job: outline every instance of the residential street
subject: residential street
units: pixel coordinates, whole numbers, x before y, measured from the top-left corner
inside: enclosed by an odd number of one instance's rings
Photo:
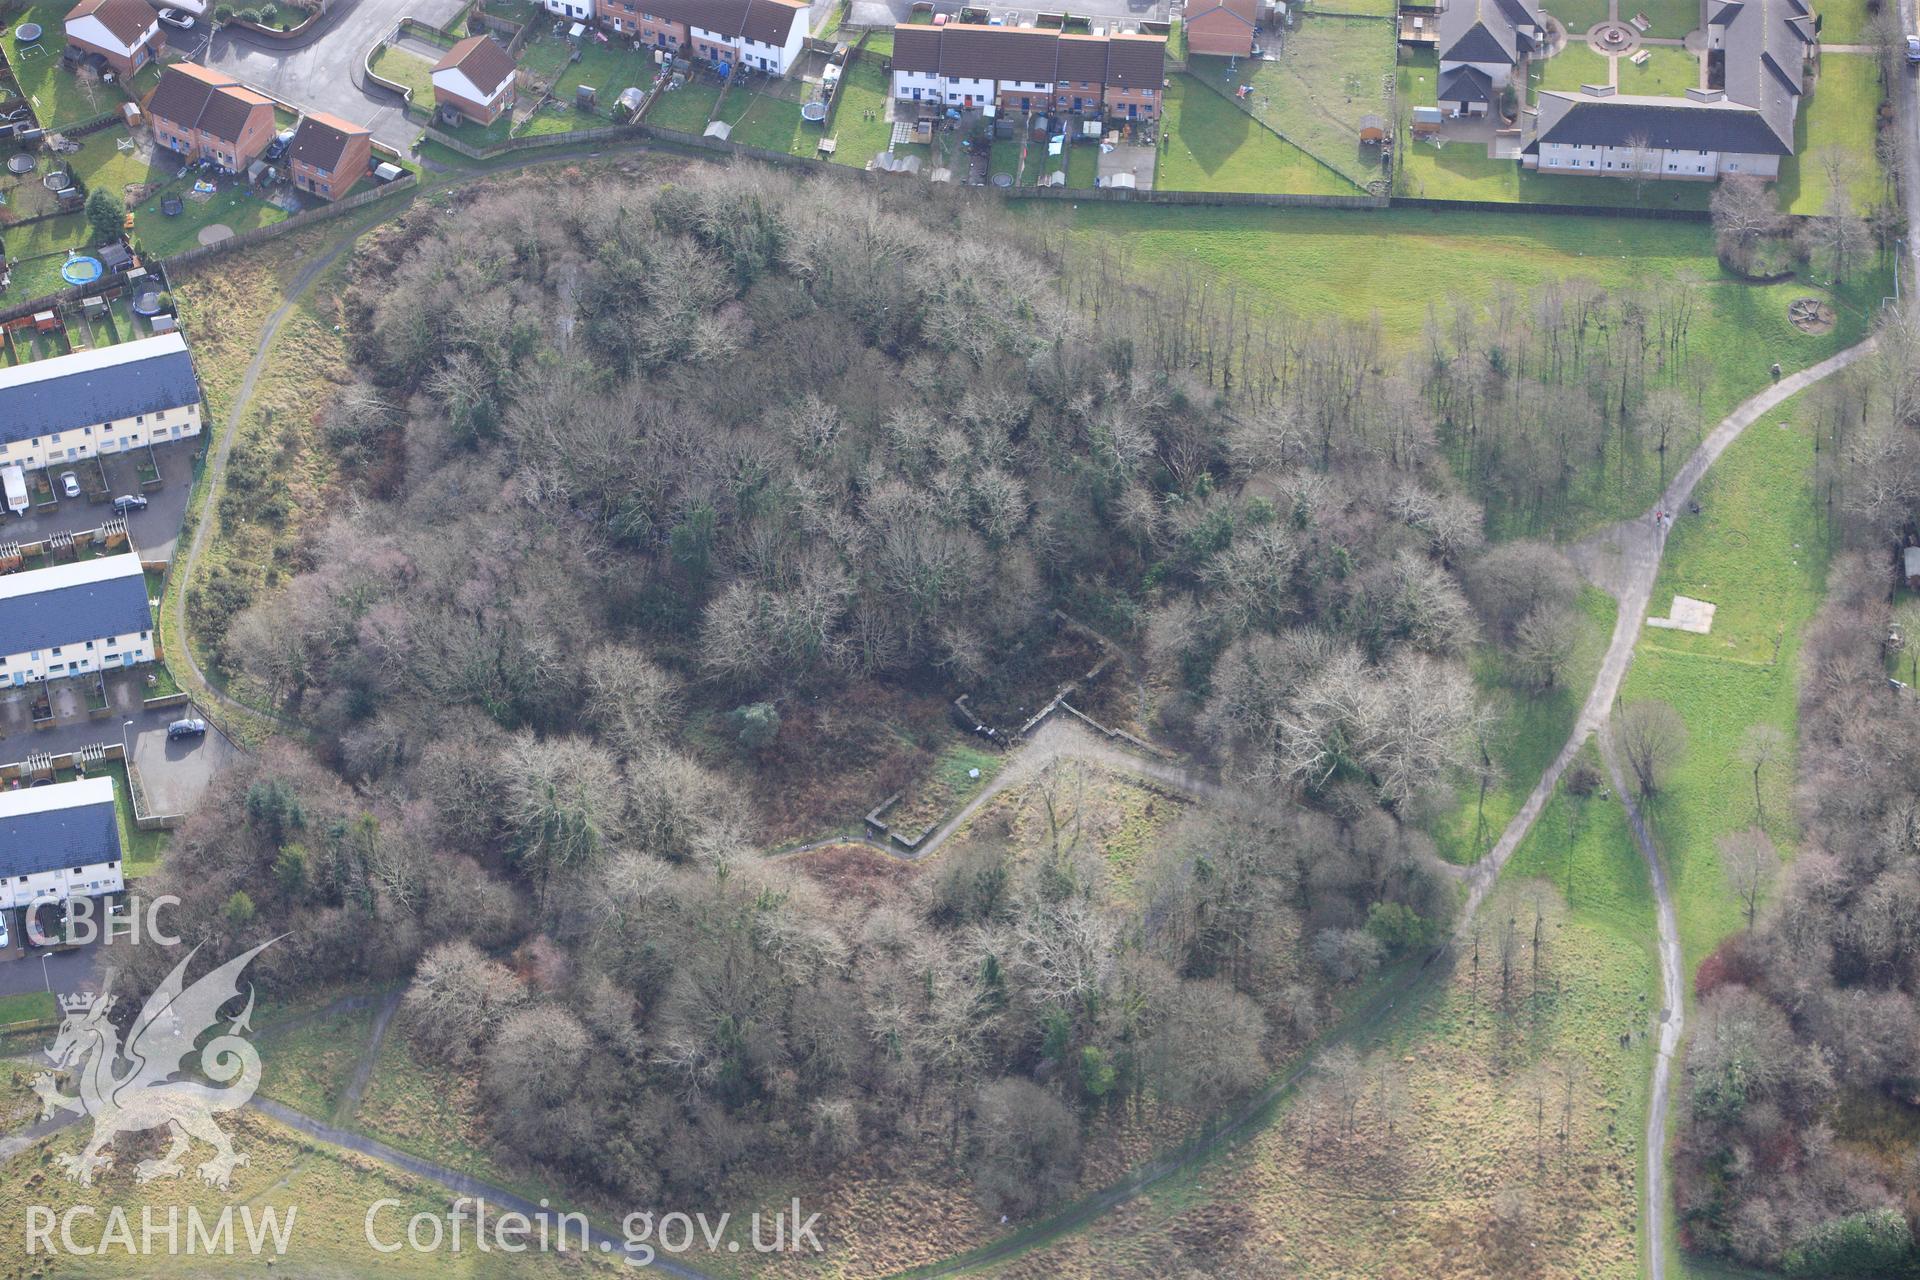
[[[398,100],[389,92],[365,85],[364,60],[370,48],[393,30],[402,16],[411,16],[432,26],[450,22],[463,7],[458,0],[344,0],[311,32],[296,43],[272,42],[238,29],[222,29],[213,39],[204,61],[262,91],[299,107],[327,111],[370,128],[377,140],[404,152],[410,149],[421,128],[406,118]]]

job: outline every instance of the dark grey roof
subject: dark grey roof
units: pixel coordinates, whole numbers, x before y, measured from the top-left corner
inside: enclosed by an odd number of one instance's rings
[[[1802,0],[1737,0],[1723,5],[1713,13],[1709,24],[1721,28],[1724,53],[1724,86],[1727,99],[1758,111],[1781,144],[1781,154],[1791,154],[1797,102],[1804,92],[1804,70],[1807,53],[1815,38],[1811,11]]]
[[[1642,144],[1654,148],[1783,155],[1790,153],[1790,144],[1782,142],[1760,112],[1733,102],[1698,102],[1685,99],[1636,96],[1591,97],[1557,92],[1541,92],[1536,132],[1526,149],[1535,153],[1540,142],[1576,145],[1623,147]]]
[[[1437,100],[1441,102],[1492,102],[1492,85],[1490,77],[1484,72],[1473,66],[1457,66],[1440,73],[1437,85]]]
[[[50,584],[49,588],[12,596],[0,604],[0,657],[152,630],[153,622],[144,574],[132,572],[122,576],[64,586]],[[29,571],[33,574],[58,575],[65,565],[52,569]],[[92,655],[97,666],[102,655]],[[139,561],[127,556],[137,569]]]
[[[106,801],[0,817],[0,876],[14,877],[122,860],[122,856],[114,802]]]
[[[202,397],[190,356],[177,334],[163,336],[19,366],[0,375],[0,443],[12,443],[47,434],[198,403]]]
[[[1530,30],[1541,27],[1541,18],[1528,0],[1446,0],[1438,21],[1438,46],[1440,62],[1472,62],[1511,65],[1517,62],[1520,54],[1532,48]]]

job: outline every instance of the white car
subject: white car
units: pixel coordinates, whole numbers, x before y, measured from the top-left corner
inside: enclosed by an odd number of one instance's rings
[[[180,30],[190,30],[196,25],[194,16],[172,8],[163,8],[158,11],[158,19],[162,23]]]
[[[69,471],[64,473],[60,477],[60,481],[64,495],[68,498],[78,498],[81,494],[81,488],[75,473]]]

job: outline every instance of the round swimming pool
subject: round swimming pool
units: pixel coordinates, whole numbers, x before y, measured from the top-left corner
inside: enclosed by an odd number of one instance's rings
[[[90,283],[100,278],[104,270],[101,262],[92,256],[78,255],[69,259],[61,268],[62,277],[70,284],[78,285]]]

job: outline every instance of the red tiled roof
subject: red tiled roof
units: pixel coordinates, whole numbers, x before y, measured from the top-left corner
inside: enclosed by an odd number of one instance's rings
[[[67,23],[82,17],[92,16],[102,23],[125,47],[132,48],[156,23],[155,11],[143,0],[83,0],[65,15]]]
[[[469,37],[454,45],[433,68],[434,72],[457,69],[483,93],[490,96],[513,75],[516,69],[515,63],[503,47],[485,34]]]

